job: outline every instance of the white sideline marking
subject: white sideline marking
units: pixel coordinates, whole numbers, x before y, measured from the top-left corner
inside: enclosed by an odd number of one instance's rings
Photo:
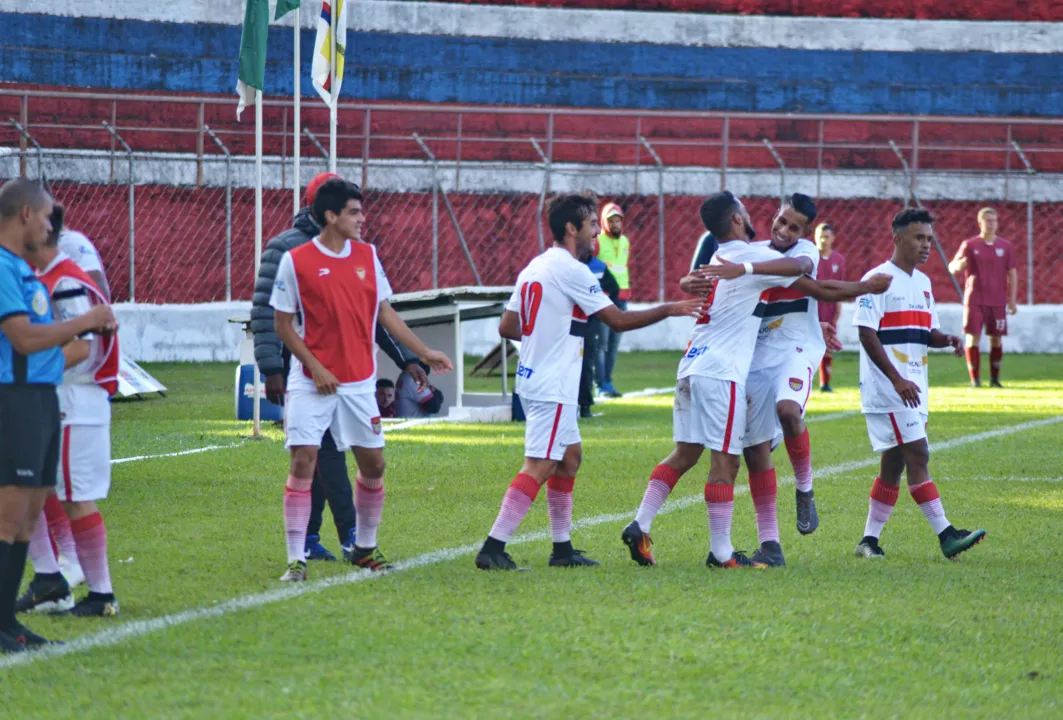
[[[216,450],[235,448],[240,446],[244,443],[236,443],[227,445],[214,445],[193,449],[169,453],[149,455],[135,456],[124,458],[112,459],[110,464],[114,465],[143,460],[156,459],[174,457],[201,453]]]
[[[0,657],[0,670],[112,645],[171,627],[203,619],[223,616],[236,611],[254,608],[339,586],[379,579],[395,573],[453,560],[478,551],[480,544],[471,544],[422,554],[396,563],[391,573],[373,573],[361,570],[316,581],[286,586],[265,592],[233,599],[210,607],[188,610],[152,619],[130,622],[115,628],[80,637],[65,644],[38,651]],[[977,442],[1063,422],[1062,415],[931,444],[930,450],[939,452]],[[817,471],[817,478],[825,478],[878,464],[878,456],[822,468]],[[582,518],[573,522],[573,530],[632,519],[634,511]],[[698,493],[668,501],[660,513],[673,512],[702,502],[703,495]],[[518,536],[510,544],[524,543],[550,538],[549,531],[544,531]],[[793,476],[778,480],[779,484],[793,484]],[[736,493],[748,492],[748,487],[736,487]]]

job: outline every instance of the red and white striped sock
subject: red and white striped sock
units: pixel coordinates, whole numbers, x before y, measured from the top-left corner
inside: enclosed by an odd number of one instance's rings
[[[359,475],[356,482],[355,493],[356,523],[356,546],[363,549],[369,549],[377,546],[377,531],[381,522],[386,493],[384,487],[383,478],[369,480]]]
[[[936,485],[931,479],[923,483],[915,486],[908,486],[911,495],[929,522],[935,534],[939,534],[950,525],[945,515]]]
[[[649,534],[653,520],[680,479],[681,474],[673,468],[665,464],[659,464],[653,470],[641,503],[637,511],[635,520],[642,532]]]
[[[488,536],[503,543],[509,542],[521,522],[529,510],[539,491],[541,485],[530,475],[521,472],[513,480],[506,492],[499,513]]]
[[[305,547],[308,523],[310,518],[312,501],[311,494],[312,478],[299,478],[289,475],[285,488],[283,506],[288,558],[288,562],[305,561]]]
[[[760,544],[770,541],[779,542],[779,536],[777,509],[777,483],[776,472],[773,468],[766,471],[749,474],[749,487],[755,510],[758,529],[758,538]]]
[[[734,485],[718,484],[707,482],[704,491],[704,496],[708,514],[710,529],[710,550],[713,556],[720,562],[726,562],[732,557],[734,550],[731,540],[731,530],[733,518],[734,502]]]
[[[89,515],[73,520],[71,526],[75,541],[78,559],[82,567],[90,593],[109,594],[113,593],[107,555],[107,533],[103,518],[99,511]]]
[[[884,526],[888,520],[897,501],[899,490],[899,486],[889,486],[882,482],[880,478],[876,477],[870,495],[868,517],[865,525],[864,536],[877,538],[881,536]]]
[[[784,442],[795,474],[795,483],[797,490],[804,492],[811,491],[813,482],[810,445],[810,438],[806,427],[801,435],[795,438],[785,438]]]
[[[47,520],[48,531],[58,550],[58,554],[68,561],[76,560],[77,552],[69,518],[64,509],[61,502],[55,494],[50,494],[46,500],[44,507],[44,513]]]
[[[549,478],[547,484],[547,499],[549,520],[553,543],[563,543],[571,541],[572,503],[572,495],[575,478],[554,475]]]
[[[42,511],[30,539],[28,549],[28,555],[34,567],[34,571],[39,574],[54,574],[60,572],[59,565],[50,540],[47,523],[44,512]]]

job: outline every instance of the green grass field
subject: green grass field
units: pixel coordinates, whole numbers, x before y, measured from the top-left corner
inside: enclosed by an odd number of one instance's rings
[[[388,438],[388,497],[380,545],[401,567],[385,576],[351,572],[340,563],[311,564],[311,583],[295,588],[277,582],[285,563],[281,500],[287,462],[279,431],[269,427],[265,441],[247,441],[248,424],[233,422],[231,365],[156,365],[148,368],[172,389],[167,399],[118,403],[113,417],[115,459],[225,446],[208,452],[116,464],[111,499],[104,504],[120,618],[100,621],[31,616],[26,623],[42,634],[67,639],[66,653],[0,659],[0,718],[88,718],[697,717],[1063,717],[1063,522],[1063,422],[1020,425],[1063,418],[1063,356],[1006,356],[1004,390],[968,390],[962,360],[933,356],[930,442],[939,445],[930,462],[949,518],[959,527],[989,529],[987,540],[954,562],[945,561],[919,508],[903,493],[882,540],[889,557],[879,564],[854,559],[876,466],[858,409],[855,356],[836,359],[836,394],[814,394],[809,412],[821,529],[809,538],[796,533],[792,485],[780,484],[780,524],[789,567],[772,571],[710,572],[704,565],[709,535],[701,493],[708,462],[683,479],[653,528],[658,567],[638,568],[618,538],[641,498],[649,471],[671,448],[671,397],[650,397],[600,404],[601,416],[582,423],[585,462],[576,486],[574,542],[603,564],[585,571],[550,570],[545,497],[535,504],[510,551],[532,573],[486,574],[471,562],[522,459],[521,425],[428,425],[395,432]],[[615,383],[625,391],[674,384],[675,353],[621,355]],[[757,536],[751,502],[744,491],[736,499],[735,546],[752,550]],[[791,474],[785,452],[775,455],[781,479]],[[470,381],[470,389],[495,389],[496,379]],[[328,518],[326,544],[339,551]]]

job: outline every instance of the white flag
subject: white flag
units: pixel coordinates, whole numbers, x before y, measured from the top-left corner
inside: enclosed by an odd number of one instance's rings
[[[342,84],[345,61],[347,20],[346,16],[347,4],[346,0],[323,0],[321,13],[318,22],[311,76],[314,87],[327,105],[332,106],[333,97],[338,98]],[[336,33],[336,69],[332,68],[331,57],[333,27]]]

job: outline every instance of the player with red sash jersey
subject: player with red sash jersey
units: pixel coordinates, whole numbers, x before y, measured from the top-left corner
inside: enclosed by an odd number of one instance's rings
[[[671,316],[700,316],[701,300],[670,303],[639,311],[621,311],[602,291],[597,278],[580,259],[588,257],[600,228],[593,194],[565,194],[552,199],[547,209],[548,224],[556,242],[521,271],[498,328],[502,337],[521,341],[516,391],[525,413],[525,462],[506,492],[497,518],[474,563],[482,570],[519,570],[505,548],[534,501],[542,485],[547,483],[547,502],[553,545],[550,567],[585,567],[599,564],[571,546],[572,491],[583,453],[578,426],[578,392],[588,317],[596,316],[613,331],[621,332],[645,327]]]
[[[35,577],[16,605],[19,611],[63,610],[80,617],[109,617],[118,615],[119,605],[113,591],[107,556],[107,530],[96,503],[107,497],[111,483],[110,452],[111,397],[116,393],[119,364],[119,348],[117,335],[89,334],[76,339],[64,348],[67,369],[58,391],[62,431],[56,494],[70,523],[76,553],[89,589],[88,595],[75,605],[67,581],[61,573],[48,533],[44,510],[30,542],[29,555],[35,567]],[[58,235],[62,227],[62,207],[57,205],[53,215],[53,231],[47,243],[27,257],[49,291],[57,318],[68,320],[86,314],[94,307],[109,304],[106,295],[76,262],[58,249]]]
[[[379,572],[392,567],[378,547],[376,537],[384,503],[384,440],[380,414],[376,404],[375,326],[378,322],[436,372],[443,373],[454,368],[445,354],[426,348],[387,301],[393,292],[372,244],[360,240],[365,219],[362,208],[363,197],[358,186],[335,177],[321,185],[313,204],[313,213],[323,230],[319,237],[284,254],[279,265],[270,301],[275,313],[275,331],[292,355],[285,406],[286,445],[290,450],[290,470],[283,499],[289,565],[281,580],[285,582],[306,580],[305,541],[311,506],[311,487],[318,449],[325,431],[330,430],[339,450],[351,448],[359,470],[355,489],[356,539],[350,560],[355,566]]]

